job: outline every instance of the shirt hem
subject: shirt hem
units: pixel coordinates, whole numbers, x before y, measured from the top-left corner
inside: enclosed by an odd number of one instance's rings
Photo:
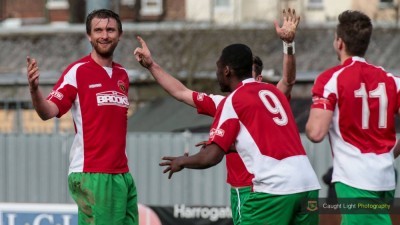
[[[307,187],[300,189],[289,190],[283,191],[269,190],[271,189],[264,188],[260,186],[254,186],[253,189],[254,192],[260,192],[277,195],[295,194],[298,193],[310,191],[319,190],[322,188],[318,185],[319,186],[313,186]]]
[[[336,182],[340,182],[344,184],[352,187],[355,188],[368,191],[391,191],[396,189],[396,185],[385,187],[369,187],[360,185],[356,185],[353,183],[346,180],[339,179],[335,179],[331,181],[332,183]]]

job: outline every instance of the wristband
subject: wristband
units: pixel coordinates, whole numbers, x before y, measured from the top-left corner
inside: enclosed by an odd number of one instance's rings
[[[283,53],[289,55],[294,55],[295,53],[295,43],[294,41],[290,43],[287,43],[283,41]]]

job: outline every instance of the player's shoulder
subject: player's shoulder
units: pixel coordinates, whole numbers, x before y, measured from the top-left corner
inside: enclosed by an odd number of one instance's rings
[[[319,77],[327,77],[334,76],[332,75],[344,68],[344,66],[342,65],[338,65],[327,69],[320,74],[319,73]]]
[[[79,64],[86,63],[91,61],[91,57],[89,56],[85,56],[71,63],[70,66],[75,66],[73,65]]]
[[[63,75],[65,75],[71,72],[77,72],[77,68],[83,65],[87,65],[90,61],[90,57],[89,56],[85,56],[69,64],[65,69],[63,73]]]
[[[341,66],[343,65],[339,65],[332,67],[328,69],[327,69],[318,75],[315,80],[315,83],[325,83],[329,81],[334,75],[336,73],[345,67]]]
[[[126,70],[124,66],[118,63],[114,62],[113,63],[113,67],[119,69]]]

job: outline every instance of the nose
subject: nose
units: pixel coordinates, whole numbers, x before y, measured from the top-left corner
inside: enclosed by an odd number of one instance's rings
[[[108,34],[107,30],[105,30],[101,32],[101,38],[103,39],[107,39],[108,38]]]

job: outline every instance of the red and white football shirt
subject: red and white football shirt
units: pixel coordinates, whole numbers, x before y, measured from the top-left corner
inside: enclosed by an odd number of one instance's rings
[[[124,173],[129,171],[127,162],[126,149],[127,119],[127,112],[129,105],[128,97],[129,81],[126,70],[116,63],[113,63],[111,76],[107,73],[105,69],[96,63],[90,56],[87,56],[69,65],[60,78],[49,95],[47,99],[55,103],[59,109],[58,118],[71,109],[75,127],[76,133],[71,149],[69,173],[74,172],[115,173]]]
[[[218,144],[226,153],[234,142],[236,148],[248,171],[254,175],[253,184],[253,190],[257,192],[263,192],[273,194],[289,194],[320,189],[319,182],[302,145],[297,127],[288,102],[284,94],[279,91],[276,87],[270,84],[260,82],[256,82],[252,77],[243,81],[234,92],[222,100],[216,111],[215,118],[211,128],[209,141]]]
[[[332,123],[329,132],[330,141],[333,153],[333,173],[332,182],[338,181],[359,189],[378,191],[391,190],[395,189],[395,182],[393,148],[396,142],[395,123],[395,117],[398,112],[400,104],[400,79],[387,72],[381,68],[367,63],[364,58],[353,57],[346,60],[342,65],[331,68],[319,75],[312,90],[313,96],[313,108],[321,108],[333,111]]]
[[[254,176],[248,172],[243,162],[238,154],[239,153],[231,152],[225,155],[225,159],[227,171],[227,183],[234,187],[244,187],[252,185],[252,180]],[[193,100],[196,106],[198,113],[214,117],[218,106],[221,101],[225,98],[225,96],[219,95],[207,95],[203,93],[193,92]]]

